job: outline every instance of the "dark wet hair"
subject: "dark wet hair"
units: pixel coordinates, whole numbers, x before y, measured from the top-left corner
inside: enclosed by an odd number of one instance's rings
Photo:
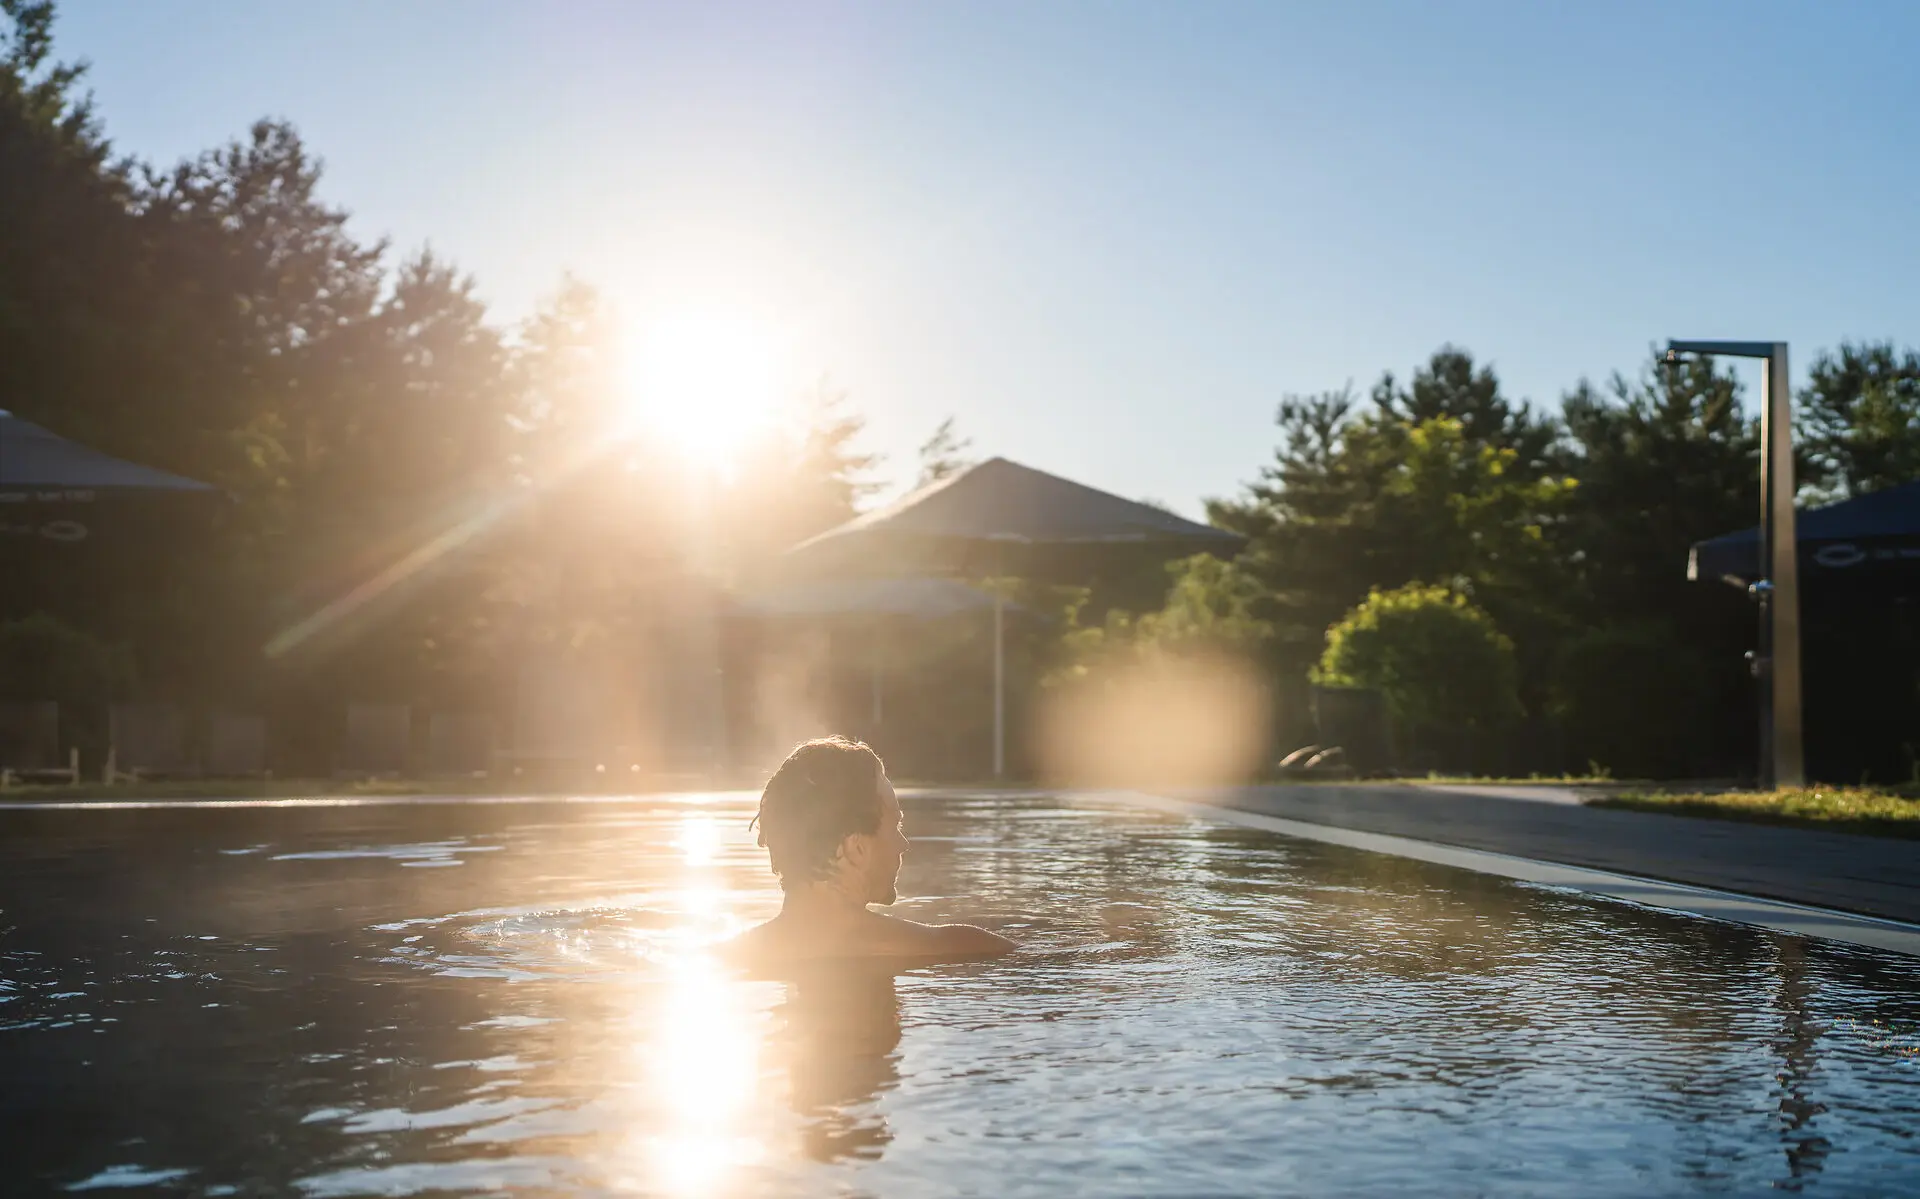
[[[879,786],[885,765],[868,745],[837,736],[805,742],[793,751],[771,777],[763,790],[758,810],[759,844],[768,849],[773,872],[780,877],[783,888],[827,877],[847,835],[878,833],[881,813]]]

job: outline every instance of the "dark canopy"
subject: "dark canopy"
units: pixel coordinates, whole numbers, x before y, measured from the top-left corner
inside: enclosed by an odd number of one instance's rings
[[[210,485],[104,454],[61,437],[37,425],[0,410],[0,535],[54,542],[81,541],[90,535],[94,513],[105,504],[124,504],[127,500],[216,495],[218,491]]]
[[[1881,490],[1837,503],[1800,511],[1796,517],[1799,564],[1803,576],[1836,578],[1854,577],[1884,581],[1908,575],[1920,580],[1920,481]],[[1696,544],[1690,554],[1689,579],[1718,579],[1743,586],[1762,575],[1760,535],[1757,526]]]
[[[1153,551],[1163,557],[1207,551],[1232,554],[1244,543],[1238,535],[1193,522],[1152,506],[1130,500],[996,457],[967,468],[796,546],[786,554],[788,566],[816,577],[854,578],[878,575],[957,575],[979,577],[1014,575],[1068,574],[1125,550]],[[994,608],[993,773],[1002,776],[1005,766],[1006,666],[1003,622],[1005,603],[997,591]]]
[[[60,492],[210,492],[216,489],[200,482],[113,457],[61,437],[37,425],[0,410],[0,498],[27,495],[49,503],[60,498]]]
[[[792,559],[824,571],[870,571],[992,574],[1015,565],[1014,555],[1022,549],[1070,550],[1077,547],[1157,546],[1176,550],[1234,552],[1242,543],[1240,536],[1001,458],[994,458],[967,468],[800,544],[789,552]]]

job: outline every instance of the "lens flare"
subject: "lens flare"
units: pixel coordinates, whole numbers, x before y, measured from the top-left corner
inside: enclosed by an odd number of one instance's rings
[[[1148,785],[1215,786],[1245,783],[1258,772],[1267,744],[1272,702],[1257,673],[1247,663],[1228,658],[1167,659],[1125,665],[1097,673],[1086,685],[1066,688],[1049,696],[1038,717],[1038,747],[1044,776],[1057,785]]]

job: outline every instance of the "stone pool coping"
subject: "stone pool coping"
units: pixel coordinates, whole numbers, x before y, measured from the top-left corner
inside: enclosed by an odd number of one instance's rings
[[[1332,824],[1287,818],[1249,809],[1246,791],[1208,797],[1239,801],[1234,805],[1127,790],[1074,792],[1069,797],[1077,803],[1151,810],[1403,857],[1720,920],[1920,957],[1920,924],[1691,884]],[[1666,822],[1676,818],[1655,815],[1649,819]]]
[[[1920,925],[1920,844],[1908,840],[1584,806],[1569,789],[1479,785],[1439,787],[1399,784],[1330,787],[1271,784],[1223,788],[1155,791],[1172,797],[1310,823],[1392,835],[1823,908]]]

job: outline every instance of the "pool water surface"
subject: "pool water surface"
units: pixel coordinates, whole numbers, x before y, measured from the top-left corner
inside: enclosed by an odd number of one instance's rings
[[[1008,959],[889,972],[837,968],[788,982],[740,981],[719,969],[702,947],[775,911],[779,897],[747,825],[753,797],[718,793],[589,803],[0,812],[0,1193],[354,1196],[468,1193],[720,1195],[1435,1195],[1920,1194],[1920,960],[1675,915],[1270,833],[1019,796],[910,795],[901,915],[984,923],[1021,943]]]

